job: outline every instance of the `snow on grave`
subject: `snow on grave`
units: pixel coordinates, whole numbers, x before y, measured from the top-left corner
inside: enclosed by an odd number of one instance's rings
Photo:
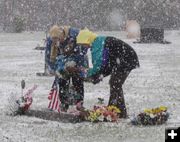
[[[30,107],[32,105],[33,99],[32,94],[37,87],[37,85],[35,85],[24,94],[23,91],[25,87],[25,82],[23,79],[21,82],[22,96],[17,99],[13,94],[9,100],[9,107],[8,107],[11,112],[12,116],[19,115],[24,115],[28,116],[35,117],[47,120],[71,123],[76,123],[85,121],[94,122],[117,122],[119,118],[119,114],[121,113],[121,110],[117,108],[117,107],[113,105],[109,106],[104,105],[103,101],[105,101],[101,98],[98,98],[99,102],[98,105],[93,105],[95,106],[91,109],[76,109],[70,110],[66,112],[50,110],[46,109],[42,110],[31,110]],[[167,107],[162,106],[154,109],[148,109],[144,110],[144,112],[139,114],[134,118],[130,122],[134,125],[158,125],[163,124],[168,120],[169,114],[167,111]],[[51,93],[51,94],[58,95],[58,94]]]

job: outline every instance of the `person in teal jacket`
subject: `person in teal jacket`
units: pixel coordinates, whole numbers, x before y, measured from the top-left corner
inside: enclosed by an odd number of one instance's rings
[[[102,79],[102,78],[106,76],[111,75],[110,82],[110,96],[108,105],[113,105],[117,107],[121,110],[119,117],[124,118],[128,117],[127,116],[126,107],[123,92],[122,86],[131,71],[132,70],[140,66],[137,54],[131,46],[121,40],[114,37],[104,36],[99,36],[96,34],[92,32],[87,29],[83,30],[81,30],[77,37],[77,44],[83,45],[83,46],[91,49],[91,52],[93,68],[89,68],[88,70],[84,70],[86,78],[90,78],[91,80],[94,84],[99,83]]]

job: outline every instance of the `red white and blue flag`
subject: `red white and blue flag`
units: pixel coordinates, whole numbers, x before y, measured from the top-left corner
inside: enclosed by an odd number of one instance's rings
[[[49,95],[48,96],[49,102],[48,109],[55,111],[60,112],[60,107],[59,92],[59,86],[56,84],[54,84],[50,91]]]

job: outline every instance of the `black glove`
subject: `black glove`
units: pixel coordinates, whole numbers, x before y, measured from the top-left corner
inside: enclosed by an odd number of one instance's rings
[[[94,84],[96,84],[103,80],[101,76],[102,75],[95,75],[91,77],[91,82]]]

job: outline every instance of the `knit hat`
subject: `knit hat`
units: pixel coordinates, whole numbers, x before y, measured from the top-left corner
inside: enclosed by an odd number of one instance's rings
[[[94,32],[87,30],[89,29],[83,29],[85,30],[81,30],[78,35],[77,38],[77,44],[86,44],[91,45],[93,41],[94,41],[97,36],[97,34],[93,33]]]

